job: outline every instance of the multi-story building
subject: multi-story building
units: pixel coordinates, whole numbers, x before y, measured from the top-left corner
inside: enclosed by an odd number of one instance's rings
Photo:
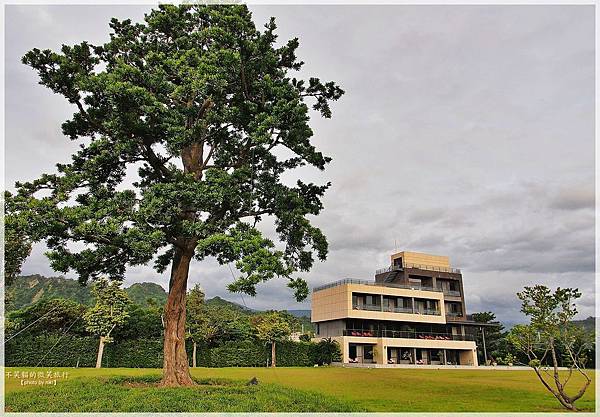
[[[391,255],[391,265],[376,272],[374,281],[345,279],[312,289],[312,319],[316,326],[316,339],[332,337],[340,344],[344,363],[477,365],[477,348],[474,336],[479,324],[467,320],[461,270],[451,267],[448,257],[404,251]]]

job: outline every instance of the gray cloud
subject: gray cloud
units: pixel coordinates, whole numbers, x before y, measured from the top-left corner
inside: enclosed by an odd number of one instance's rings
[[[557,192],[551,202],[551,207],[564,210],[595,209],[595,191],[594,193],[593,183],[588,186],[571,189],[573,188],[562,189]]]
[[[594,314],[595,222],[594,209],[594,6],[252,6],[255,20],[260,26],[272,15],[277,17],[281,41],[297,36],[300,40],[299,56],[307,63],[301,74],[337,80],[348,93],[335,105],[331,121],[313,117],[314,143],[334,160],[325,172],[303,169],[285,176],[288,182],[299,176],[318,183],[333,182],[324,200],[325,210],[315,221],[331,242],[328,259],[303,276],[314,286],[344,277],[371,279],[375,269],[386,265],[393,250],[413,250],[449,255],[453,264],[463,269],[468,311],[493,310],[504,321],[522,320],[515,294],[525,285],[578,286],[584,293],[580,306],[581,316]],[[60,123],[74,111],[61,98],[37,85],[36,75],[18,61],[31,47],[52,48],[86,39],[95,44],[108,39],[107,23],[111,16],[141,18],[147,6],[6,6],[6,183],[10,189],[15,180],[27,180],[53,170],[54,163],[67,160],[76,145],[60,135]],[[190,285],[200,282],[209,296],[219,295],[242,303],[241,297],[225,291],[232,278],[228,268],[211,261],[191,265]],[[295,304],[284,282],[275,280],[261,286],[259,296],[243,300],[253,308],[308,308],[309,303]],[[166,287],[167,279],[146,266],[128,269],[127,282],[154,281]],[[24,273],[52,274],[40,244],[24,266]]]

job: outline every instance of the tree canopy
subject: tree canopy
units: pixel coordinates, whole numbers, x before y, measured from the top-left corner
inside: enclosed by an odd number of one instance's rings
[[[60,272],[74,271],[83,283],[104,275],[113,280],[123,280],[127,267],[152,263],[159,273],[172,265],[166,306],[163,385],[192,385],[185,349],[185,302],[190,261],[214,257],[220,264],[234,263],[240,274],[227,288],[255,296],[257,284],[275,277],[285,278],[298,301],[308,296],[308,284],[297,274],[310,269],[316,259],[325,260],[328,242],[320,229],[312,225],[309,217],[318,215],[323,207],[321,199],[330,184],[284,181],[283,174],[307,165],[322,170],[331,159],[317,150],[311,142],[313,132],[309,125],[311,109],[325,118],[331,117],[330,101],[339,99],[344,91],[332,81],[323,82],[318,78],[298,79],[291,74],[304,66],[297,56],[298,38],[278,45],[274,17],[259,31],[245,5],[162,5],[148,13],[140,23],[112,18],[110,40],[100,46],[84,41],[57,51],[34,49],[24,55],[23,62],[37,71],[41,84],[62,96],[76,108],[72,117],[61,125],[64,135],[81,143],[70,163],[57,164],[57,172],[44,174],[36,180],[17,184],[17,193],[5,195],[10,218],[25,220],[8,223],[22,226],[26,243],[45,240],[53,269]],[[274,221],[274,239],[260,230],[257,224],[267,215]]]
[[[165,248],[153,265],[161,272],[170,264],[175,248],[193,246],[197,260],[213,255],[221,262],[234,262],[243,275],[229,288],[254,295],[257,282],[277,276],[286,276],[299,299],[308,293],[303,281],[292,278],[292,272],[308,270],[313,263],[312,249],[323,260],[328,249],[325,237],[306,217],[321,212],[320,198],[328,186],[297,182],[295,186],[284,185],[280,177],[285,171],[308,164],[322,170],[330,159],[318,152],[310,142],[308,98],[315,99],[311,107],[325,117],[331,117],[329,101],[338,99],[344,93],[336,84],[311,78],[306,82],[287,75],[304,64],[296,58],[297,38],[276,47],[275,21],[271,18],[262,32],[256,29],[245,6],[162,5],[148,14],[143,24],[111,19],[111,40],[102,46],[84,42],[71,46],[64,45],[60,52],[32,49],[22,60],[38,72],[41,84],[60,94],[77,108],[72,118],[62,124],[64,135],[81,142],[81,148],[68,164],[57,164],[58,173],[45,174],[33,182],[17,184],[17,195],[7,194],[12,214],[27,213],[28,225],[25,235],[33,241],[46,239],[53,268],[59,272],[75,271],[83,281],[103,275],[122,280],[127,265],[147,264],[161,248]],[[285,247],[280,250],[254,226],[265,214],[276,217],[276,230]],[[137,177],[133,183],[125,182],[128,166],[137,167]],[[73,242],[84,242],[85,248],[77,252],[68,245]],[[276,155],[281,148],[291,152],[292,157],[282,158]]]
[[[100,279],[94,284],[92,291],[97,303],[84,314],[84,320],[86,324],[86,330],[91,333],[99,336],[103,336],[108,339],[113,329],[124,324],[129,316],[128,309],[130,301],[126,292],[120,288],[118,282],[110,282],[104,279]]]
[[[253,318],[253,324],[258,338],[266,342],[271,343],[285,339],[290,335],[291,331],[290,327],[284,316],[277,312],[271,311],[257,316]]]
[[[586,353],[592,342],[589,334],[580,327],[571,322],[577,313],[575,301],[582,295],[577,289],[569,288],[558,288],[553,291],[544,285],[536,285],[532,287],[525,287],[523,291],[517,294],[522,303],[521,311],[530,318],[530,325],[518,325],[512,328],[508,335],[508,341],[517,349],[526,354],[529,361],[528,365],[534,370],[540,381],[544,386],[566,409],[577,411],[575,402],[583,396],[591,382],[591,378],[586,374],[585,367],[588,360]],[[578,390],[571,393],[567,391],[566,387],[574,371],[583,376],[583,383]],[[562,348],[564,352],[568,372],[559,373],[559,353]],[[552,372],[549,371],[548,362],[552,368]]]

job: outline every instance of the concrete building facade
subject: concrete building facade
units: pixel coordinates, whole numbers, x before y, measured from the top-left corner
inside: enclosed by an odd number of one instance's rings
[[[376,271],[374,281],[344,279],[312,289],[311,319],[317,329],[315,339],[331,338],[339,342],[342,352],[342,362],[347,363],[457,365],[477,366],[477,347],[475,341],[475,334],[478,324],[467,320],[461,271],[451,267],[448,257],[405,251],[391,255],[390,266]]]

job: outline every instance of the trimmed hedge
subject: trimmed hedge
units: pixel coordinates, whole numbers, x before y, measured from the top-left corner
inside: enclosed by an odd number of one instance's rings
[[[197,359],[199,366],[214,367],[259,367],[266,366],[267,360],[271,360],[271,347],[260,342],[248,341],[241,341],[237,342],[227,342],[221,346],[208,349],[198,346]],[[277,365],[289,367],[294,366],[311,366],[316,363],[315,359],[317,355],[316,348],[316,344],[308,342],[300,342],[287,341],[277,343],[276,348],[276,355]]]
[[[5,365],[14,367],[19,366],[36,366],[39,362],[42,367],[95,367],[99,339],[92,337],[84,337],[66,336],[59,340],[59,335],[49,334],[47,335],[18,337],[5,344]],[[199,345],[197,351],[197,366],[216,367],[264,367],[270,359],[271,345],[253,341],[237,341],[227,343],[210,349]],[[103,360],[103,367],[154,368],[161,368],[163,355],[163,339],[137,339],[116,342],[105,345]],[[319,361],[318,345],[311,342],[301,342],[285,341],[276,344],[277,366],[311,366]],[[187,343],[186,348],[191,365],[192,343]]]
[[[84,337],[66,336],[59,340],[60,335],[54,334],[48,334],[39,336],[28,336],[18,337],[8,342],[5,346],[5,366],[35,366],[39,363],[42,367],[95,367],[99,338],[91,337]],[[148,340],[138,339],[106,344],[105,346],[102,365],[106,367],[153,368],[162,367],[163,343],[161,339]]]
[[[163,339],[136,339],[111,343],[105,346],[103,362],[103,366],[107,367],[146,368],[162,368],[163,364]]]

